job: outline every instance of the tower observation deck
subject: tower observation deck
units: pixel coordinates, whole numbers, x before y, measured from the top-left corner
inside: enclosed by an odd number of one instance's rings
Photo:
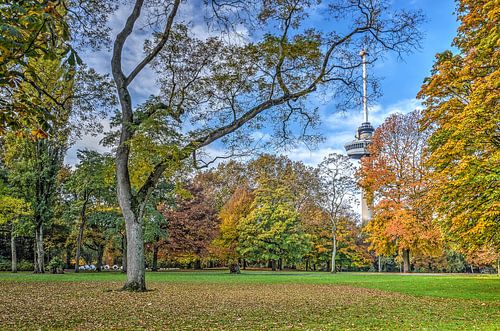
[[[358,160],[369,155],[368,147],[371,143],[374,131],[374,127],[370,123],[368,119],[367,94],[367,82],[366,61],[366,57],[368,54],[364,49],[359,53],[362,58],[363,74],[363,105],[364,121],[358,128],[354,140],[344,145],[348,156],[352,159]],[[372,208],[368,204],[364,192],[361,190],[361,216],[363,224],[365,224],[372,218]]]

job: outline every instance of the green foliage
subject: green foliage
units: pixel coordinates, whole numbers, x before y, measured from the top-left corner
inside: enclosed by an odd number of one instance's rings
[[[74,62],[77,57],[69,44],[69,28],[64,18],[64,6],[63,2],[23,0],[0,5],[0,18],[1,22],[0,31],[0,88],[16,90],[21,83],[29,81],[34,85],[44,81],[38,75],[37,69],[32,60],[42,59],[47,60],[61,59],[68,54],[68,59]],[[24,100],[23,105],[17,104],[10,104],[10,100],[6,95],[2,95],[0,102],[0,134],[8,127],[20,130],[23,126],[35,123],[41,118],[47,117],[43,110],[30,101],[28,95],[23,96]]]
[[[21,271],[33,271],[33,263],[30,261],[24,260],[18,261],[16,270]],[[0,271],[11,271],[12,269],[12,265],[11,260],[0,258]]]
[[[293,207],[287,199],[287,192],[282,189],[276,189],[268,192],[257,191],[253,207],[249,215],[239,222],[237,227],[239,234],[239,246],[237,249],[242,256],[249,259],[262,261],[284,259],[292,263],[301,259],[311,248],[311,244],[309,240],[309,236],[303,232],[300,226],[300,218],[298,213],[294,211]]]
[[[11,261],[3,258],[0,258],[0,271],[10,271],[12,266]]]
[[[47,267],[53,274],[59,273],[63,273],[63,268],[64,270],[65,262],[58,256],[54,256],[48,264]]]
[[[25,260],[22,260],[18,262],[17,266],[17,270],[20,271],[33,271],[34,268],[33,263],[33,262]]]

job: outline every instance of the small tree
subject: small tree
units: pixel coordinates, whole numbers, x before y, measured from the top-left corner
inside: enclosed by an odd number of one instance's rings
[[[321,187],[319,195],[319,201],[327,216],[331,227],[332,243],[331,266],[331,272],[336,273],[336,265],[335,260],[337,252],[337,244],[339,227],[341,222],[349,218],[348,214],[354,201],[354,196],[358,189],[354,178],[355,170],[353,165],[348,157],[340,154],[329,154],[318,166],[318,170]]]
[[[79,160],[75,170],[71,174],[70,178],[64,184],[66,190],[71,196],[71,208],[69,217],[73,218],[75,216],[79,217],[77,240],[76,238],[75,272],[79,272],[79,264],[82,242],[88,218],[89,209],[90,211],[105,207],[109,207],[114,203],[115,182],[112,170],[112,160],[109,156],[100,154],[95,151],[84,150],[76,152]]]

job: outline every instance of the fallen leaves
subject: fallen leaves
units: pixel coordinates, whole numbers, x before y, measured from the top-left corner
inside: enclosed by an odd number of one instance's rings
[[[449,328],[494,328],[500,309],[498,302],[479,303],[474,300],[463,300],[417,297],[371,289],[325,284],[267,284],[263,283],[247,284],[234,284],[191,282],[152,282],[148,285],[153,290],[143,293],[134,293],[112,290],[121,287],[121,282],[19,282],[1,281],[0,286],[2,297],[0,307],[0,329],[7,329],[171,329],[175,330],[188,329],[206,330],[213,329],[286,329],[299,330],[354,329]]]

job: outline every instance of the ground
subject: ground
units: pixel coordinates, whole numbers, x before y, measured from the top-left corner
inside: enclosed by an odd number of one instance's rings
[[[16,274],[0,273],[0,329],[144,329],[235,330],[287,329],[298,330],[365,330],[369,329],[392,330],[400,329],[447,330],[463,329],[500,330],[500,276],[359,274],[347,273],[338,274],[293,272],[245,272],[239,275],[231,275],[224,271],[203,271],[199,272],[164,272],[147,274],[149,292],[133,293],[118,291],[125,278],[123,274],[111,272],[52,275]]]

